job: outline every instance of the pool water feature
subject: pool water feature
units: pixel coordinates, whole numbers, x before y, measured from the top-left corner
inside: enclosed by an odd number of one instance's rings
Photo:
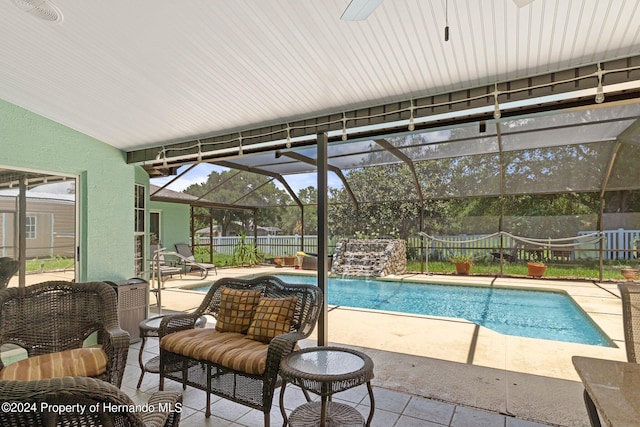
[[[334,305],[440,317],[461,318],[503,334],[533,338],[611,347],[616,345],[609,339],[568,295],[560,292],[487,287],[429,284],[407,282],[329,278],[328,284],[328,304]],[[287,283],[299,283],[316,284],[318,279],[314,276],[290,275],[276,275]],[[207,291],[208,286],[197,289]]]

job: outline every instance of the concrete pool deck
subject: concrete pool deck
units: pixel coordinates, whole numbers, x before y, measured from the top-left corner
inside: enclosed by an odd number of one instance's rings
[[[570,295],[618,347],[612,348],[527,338],[503,335],[464,320],[392,313],[342,307],[330,307],[327,319],[330,344],[354,347],[363,350],[374,360],[376,377],[373,382],[376,387],[513,416],[518,419],[553,425],[584,427],[589,425],[582,397],[583,388],[571,363],[571,356],[580,355],[626,361],[624,345],[620,299],[616,283],[599,283],[584,281],[557,281],[544,279],[444,276],[414,274],[388,278],[403,281],[515,287],[526,289],[560,290]],[[233,276],[239,277],[266,274],[288,274],[300,272],[289,268],[258,267],[249,269],[218,269],[218,275],[202,280],[188,277],[167,280],[162,295],[163,309],[174,311],[193,311],[200,303],[204,294],[184,288],[194,285],[205,285],[222,277]],[[316,333],[300,344],[304,347],[316,345]]]
[[[566,292],[618,347],[604,347],[503,335],[461,319],[401,314],[343,307],[328,307],[328,337],[332,344],[350,346],[361,349],[372,357],[376,367],[374,384],[385,388],[510,415],[523,419],[555,425],[572,426],[588,426],[582,395],[583,388],[571,362],[571,356],[580,355],[617,360],[626,360],[619,293],[615,282],[568,281],[541,279],[411,274],[382,279],[430,283],[458,284],[561,291]],[[198,293],[185,289],[186,283],[174,285],[168,280],[163,296],[163,305],[170,309],[191,310],[202,300]],[[297,270],[258,267],[254,269],[234,270],[219,270],[219,277],[270,274],[309,274]],[[302,346],[317,345],[315,332]],[[182,304],[175,305],[174,293],[181,293]]]

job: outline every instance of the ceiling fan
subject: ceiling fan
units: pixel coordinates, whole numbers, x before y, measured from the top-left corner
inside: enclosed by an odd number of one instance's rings
[[[366,20],[371,13],[381,4],[383,0],[351,0],[351,1],[343,13],[340,19],[344,21],[359,21]],[[513,0],[514,3],[520,8],[525,6],[534,1],[535,0]]]

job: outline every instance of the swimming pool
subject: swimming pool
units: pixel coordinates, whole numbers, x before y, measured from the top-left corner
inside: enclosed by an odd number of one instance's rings
[[[328,304],[333,305],[443,317],[461,318],[503,334],[534,338],[602,346],[614,346],[611,342],[569,296],[563,293],[557,292],[484,287],[428,284],[405,282],[347,279],[330,278],[328,285]],[[314,276],[288,275],[276,275],[286,282],[316,284],[318,279]],[[195,289],[207,292],[209,286]]]

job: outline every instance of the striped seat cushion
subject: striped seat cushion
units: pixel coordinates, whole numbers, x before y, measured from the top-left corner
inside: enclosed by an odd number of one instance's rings
[[[170,334],[162,338],[160,345],[164,350],[197,360],[207,361],[226,368],[245,373],[256,375],[261,375],[265,372],[268,348],[268,344],[249,339],[244,334],[229,332],[220,332],[212,328],[185,330]]]
[[[43,379],[56,378],[67,376],[77,376],[94,377],[102,374],[106,371],[108,359],[106,353],[100,348],[95,348],[89,347],[68,350],[60,352],[31,357],[19,361],[6,366],[0,372],[0,379],[5,380],[17,380],[26,381]]]

